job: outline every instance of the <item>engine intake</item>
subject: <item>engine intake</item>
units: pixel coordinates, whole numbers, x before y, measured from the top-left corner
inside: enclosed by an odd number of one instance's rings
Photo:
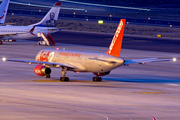
[[[36,65],[34,69],[35,74],[36,74],[40,76],[44,76],[51,73],[51,69],[41,65]]]
[[[104,76],[110,74],[110,71],[102,73],[93,73],[94,75],[99,76]]]

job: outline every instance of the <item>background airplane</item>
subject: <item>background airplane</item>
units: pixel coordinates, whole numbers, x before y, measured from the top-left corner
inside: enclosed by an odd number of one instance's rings
[[[1,3],[0,8],[0,25],[6,25],[4,24],[6,17],[7,11],[9,4],[9,0],[5,0]],[[0,44],[4,44],[3,43],[0,39]]]
[[[65,76],[67,71],[80,72],[90,72],[94,73],[97,77],[93,77],[93,81],[102,81],[101,77],[98,76],[101,76],[108,75],[110,72],[112,70],[123,65],[126,65],[136,63],[142,64],[146,62],[150,62],[169,61],[173,59],[159,59],[155,58],[139,59],[125,60],[122,58],[120,58],[121,47],[122,43],[125,24],[126,19],[121,19],[121,20],[115,33],[111,43],[107,52],[106,53],[100,52],[79,51],[72,50],[68,50],[48,49],[44,49],[38,52],[36,56],[35,61],[29,60],[24,60],[10,59],[2,58],[3,61],[24,62],[24,63],[35,64],[39,64],[34,67],[34,72],[38,75],[42,76],[46,76],[46,78],[50,78],[50,75],[51,71],[50,67],[54,67],[61,68],[62,70],[62,77],[59,79],[62,81],[69,81],[69,78]]]
[[[7,11],[9,4],[9,0],[5,0],[1,3],[0,8],[0,24],[4,24],[6,17]]]
[[[59,28],[56,28],[56,24],[59,14],[60,10],[61,2],[57,2],[40,22],[27,26],[0,26],[0,38],[1,40],[12,39],[31,39],[37,37],[41,37],[41,33],[47,34],[48,33],[50,34],[59,31]],[[33,32],[34,33],[29,33],[33,26],[36,26]],[[24,34],[21,33],[24,32]]]

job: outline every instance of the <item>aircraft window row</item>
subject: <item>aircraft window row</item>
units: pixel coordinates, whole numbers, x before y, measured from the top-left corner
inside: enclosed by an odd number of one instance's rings
[[[82,58],[76,57],[64,56],[57,56],[55,57],[60,58],[73,59],[80,59]]]
[[[19,31],[7,30],[1,30],[1,32],[28,32],[26,31]]]
[[[59,56],[59,55],[55,57],[59,58],[70,59],[76,59],[88,61],[91,60],[86,57],[84,57],[80,58],[82,57],[77,57],[65,56]]]

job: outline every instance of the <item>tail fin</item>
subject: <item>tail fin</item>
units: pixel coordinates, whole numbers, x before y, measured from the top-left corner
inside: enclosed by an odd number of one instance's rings
[[[56,2],[55,4],[45,16],[41,21],[35,24],[30,25],[30,26],[34,26],[34,25],[38,26],[51,27],[55,27],[56,25],[57,20],[59,15],[60,10],[61,2]]]
[[[121,19],[121,20],[118,26],[113,38],[111,43],[109,47],[109,49],[106,53],[113,56],[119,57],[120,55],[121,49],[123,38],[124,31],[126,19]]]
[[[5,22],[7,11],[9,4],[9,0],[5,0],[1,3],[0,8],[0,23],[3,24]]]

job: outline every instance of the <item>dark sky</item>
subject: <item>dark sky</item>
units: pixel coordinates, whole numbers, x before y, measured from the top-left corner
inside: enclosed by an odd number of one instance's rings
[[[110,5],[122,6],[133,7],[138,7],[155,8],[179,8],[180,4],[180,0],[70,0],[70,1],[87,2],[92,3],[96,3]],[[28,3],[26,2],[31,3],[39,3],[37,4],[41,3],[44,4],[57,2],[59,0],[46,0],[46,2],[43,1],[45,0],[37,0],[39,1],[35,0],[10,0],[12,1],[23,2]]]
[[[71,0],[73,1],[88,2],[96,3],[100,3],[112,5],[127,6],[132,6],[136,7],[134,6],[141,7],[156,7],[171,8],[179,8],[180,2],[180,0]]]

